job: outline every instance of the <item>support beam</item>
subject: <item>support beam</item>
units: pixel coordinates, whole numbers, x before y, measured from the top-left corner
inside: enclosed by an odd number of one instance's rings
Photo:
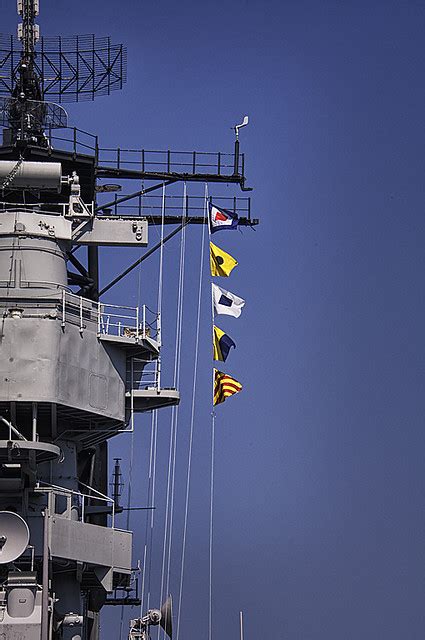
[[[189,223],[190,219],[188,218],[162,240],[144,254],[124,271],[113,280],[107,285],[99,292],[99,297],[105,293],[127,275],[135,268],[145,260],[164,244],[178,233]]]
[[[71,252],[72,251],[68,251],[67,254],[67,258],[71,263],[79,272],[80,274],[86,278],[88,278],[88,272],[87,270],[81,263]]]
[[[99,252],[97,246],[88,246],[88,273],[89,277],[93,282],[91,289],[90,295],[90,299],[97,301],[99,297]]]

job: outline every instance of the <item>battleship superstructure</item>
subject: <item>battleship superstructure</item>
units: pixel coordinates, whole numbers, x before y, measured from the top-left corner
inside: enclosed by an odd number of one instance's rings
[[[177,153],[102,149],[97,137],[67,126],[67,115],[60,103],[93,98],[121,88],[126,78],[126,48],[93,36],[42,38],[35,21],[39,11],[39,0],[18,0],[18,37],[0,36],[0,124],[3,128],[3,143],[0,147],[0,549],[0,639],[17,640],[96,640],[99,636],[99,612],[105,604],[134,604],[138,599],[130,597],[132,533],[114,527],[118,501],[108,497],[108,439],[124,431],[135,414],[178,404],[179,391],[160,386],[161,317],[145,308],[120,307],[103,303],[100,299],[98,253],[100,246],[144,247],[148,245],[148,222],[140,206],[141,198],[164,185],[182,181],[234,183],[244,189],[244,162],[236,139],[234,154]],[[129,637],[146,639],[150,625],[160,623],[171,637],[171,614],[169,602],[133,622]],[[105,201],[105,194],[113,187],[102,182],[106,179],[144,181],[145,189]],[[176,226],[163,242],[190,223],[206,223],[204,218],[192,214],[188,203],[184,219],[168,214],[161,221]],[[249,204],[240,223],[250,225]],[[137,202],[130,212],[119,207],[125,202]],[[151,215],[149,223],[160,224],[160,216]]]

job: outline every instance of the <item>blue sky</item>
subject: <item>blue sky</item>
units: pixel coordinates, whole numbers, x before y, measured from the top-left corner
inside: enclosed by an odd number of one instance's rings
[[[225,366],[244,385],[243,392],[217,409],[214,520],[213,634],[225,640],[238,639],[238,614],[244,610],[245,640],[261,637],[294,640],[422,639],[424,631],[424,393],[424,180],[424,4],[416,1],[276,1],[134,2],[42,0],[40,22],[43,34],[96,32],[127,44],[129,55],[128,82],[124,91],[91,104],[69,105],[70,122],[99,135],[104,146],[232,151],[232,127],[247,112],[252,122],[241,134],[254,216],[262,219],[256,231],[216,234],[217,242],[240,261],[231,277],[218,283],[248,300],[242,316],[219,323],[238,344]],[[210,314],[205,271],[187,550],[180,638],[191,640],[208,637],[208,551],[210,420]],[[201,229],[190,228],[188,238],[180,419],[177,456],[176,508],[171,587],[177,597],[193,363]],[[156,509],[150,604],[158,602],[170,413],[166,409],[159,417]],[[179,239],[164,252],[164,380],[171,385]],[[150,416],[137,417],[132,488],[133,505],[145,504]],[[135,273],[107,295],[110,302],[137,304],[139,274]],[[158,262],[156,257],[140,271],[141,302],[154,300]],[[102,264],[103,282],[138,255],[135,251],[107,252]],[[142,558],[145,528],[144,515],[132,515],[136,558]],[[119,637],[120,611],[108,611],[102,630],[105,640]],[[2,31],[9,32],[16,24],[14,1],[1,0]],[[121,436],[111,447],[111,453],[129,458],[130,436]],[[237,188],[209,186],[210,195],[239,195]],[[192,194],[202,194],[203,185],[190,188]]]

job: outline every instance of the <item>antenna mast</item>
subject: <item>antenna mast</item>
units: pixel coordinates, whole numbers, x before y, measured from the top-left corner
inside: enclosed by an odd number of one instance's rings
[[[35,54],[35,45],[39,38],[39,27],[35,23],[35,17],[39,15],[39,0],[18,0],[17,5],[18,13],[22,18],[22,23],[18,25],[18,37],[22,43],[22,57],[30,64],[31,64]]]
[[[22,17],[22,21],[18,26],[18,37],[22,45],[21,57],[18,69],[19,75],[15,86],[12,92],[12,99],[9,105],[8,114],[12,132],[12,136],[15,140],[25,144],[29,141],[43,146],[47,146],[47,141],[44,135],[42,126],[45,118],[47,108],[43,103],[43,97],[40,85],[40,79],[35,69],[36,52],[35,47],[39,39],[39,26],[34,22],[39,13],[39,0],[18,0],[17,5],[18,14]]]

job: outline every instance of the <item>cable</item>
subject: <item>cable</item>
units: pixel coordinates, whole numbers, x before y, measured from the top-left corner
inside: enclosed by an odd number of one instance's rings
[[[144,608],[145,582],[146,573],[145,569],[147,564],[148,540],[148,534],[149,514],[150,513],[146,512],[145,533],[145,538],[143,566],[142,580],[141,595],[141,609],[140,616],[144,615],[143,614]],[[151,500],[151,486],[153,462],[154,438],[154,413],[152,413],[151,420],[150,452],[149,457],[148,489],[147,490],[147,505]]]
[[[161,321],[162,317],[162,305],[163,283],[163,267],[164,245],[164,232],[165,210],[165,193],[166,187],[164,182],[162,193],[161,231],[161,236],[160,240],[161,244],[160,249],[159,267],[158,290],[158,302],[157,306],[159,323],[158,329],[158,334],[157,338],[160,346],[162,342],[162,325]],[[161,377],[161,356],[158,354],[157,365],[157,388],[160,389]]]
[[[182,339],[183,317],[184,287],[185,267],[186,229],[183,226],[181,243],[180,262],[179,297],[178,307],[181,311],[179,320],[177,333],[178,347],[176,351],[174,374],[174,387],[178,389],[180,386],[180,370]],[[167,595],[169,593],[172,539],[173,524],[174,518],[175,475],[177,440],[179,405],[173,407],[172,414],[172,418],[174,426],[173,460],[172,465],[172,483],[170,513],[170,531],[168,555],[166,590]],[[182,214],[182,221],[188,214],[188,207],[187,188],[185,182],[184,187]]]
[[[160,603],[165,599],[164,588],[167,596],[169,592],[170,569],[171,559],[171,548],[173,525],[174,496],[175,482],[175,470],[176,448],[178,407],[173,406],[172,409],[170,425],[170,438],[168,464],[165,518],[161,576]],[[180,379],[181,349],[183,308],[184,275],[185,269],[185,241],[186,235],[184,227],[181,237],[180,248],[179,275],[177,305],[174,368],[173,384],[174,388],[178,388]],[[187,200],[187,188],[185,182],[183,192],[182,223],[187,214],[186,210]],[[161,631],[158,627],[158,638]],[[162,635],[165,637],[165,630]]]
[[[191,416],[190,421],[190,430],[186,488],[185,509],[183,533],[179,595],[177,613],[177,625],[176,640],[179,640],[181,615],[181,610],[184,574],[186,546],[187,533],[188,511],[190,488],[191,469],[193,442],[194,428],[195,405],[199,351],[200,320],[200,316],[202,293],[202,286],[204,262],[205,228],[205,223],[202,228],[200,267],[200,272],[198,294],[198,300],[195,347],[194,370],[192,390]],[[206,207],[203,215],[206,216]]]
[[[214,473],[215,451],[215,414],[213,410],[212,415],[211,442],[211,464],[210,487],[210,518],[209,541],[209,609],[208,632],[208,636],[209,640],[212,640],[212,580],[213,558],[213,515],[214,493]]]
[[[213,405],[211,416],[211,458],[210,481],[210,512],[209,535],[209,605],[208,628],[208,639],[212,640],[212,602],[213,598],[212,589],[213,557],[213,523],[214,491],[214,475],[215,453],[215,416],[214,407]],[[211,295],[211,313],[212,325],[211,329],[213,335],[214,329],[214,305],[212,291],[212,287],[210,287]],[[211,225],[208,213],[208,232],[209,240],[211,243]],[[206,187],[205,196],[205,207],[208,212],[208,193]],[[214,396],[214,368],[212,374],[212,403]]]

